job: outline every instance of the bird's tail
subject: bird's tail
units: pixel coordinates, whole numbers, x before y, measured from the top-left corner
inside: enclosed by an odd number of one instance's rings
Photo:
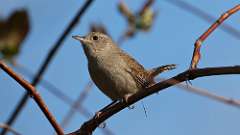
[[[160,66],[152,69],[148,71],[151,77],[154,77],[163,72],[174,69],[176,68],[176,64],[170,64],[168,65]]]

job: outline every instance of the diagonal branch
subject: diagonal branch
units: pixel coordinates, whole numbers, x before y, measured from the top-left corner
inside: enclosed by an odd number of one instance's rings
[[[12,132],[14,135],[21,135],[19,132],[5,124],[1,123],[3,124],[0,124],[0,128],[5,129]]]
[[[17,74],[2,61],[0,61],[0,68],[6,72],[10,76],[15,80],[23,87],[24,87],[27,92],[34,100],[45,115],[55,130],[59,135],[64,135],[62,128],[60,127],[54,117],[50,112],[47,107],[47,106],[44,102],[40,95],[35,88],[35,87],[28,82],[22,78]]]
[[[71,107],[67,114],[66,115],[63,119],[61,123],[62,128],[66,127],[68,123],[69,123],[76,111],[75,112],[75,108],[81,108],[84,100],[85,100],[86,97],[88,93],[91,89],[93,86],[92,80],[91,82],[90,80],[81,92],[78,97],[76,101],[72,103]]]
[[[182,83],[180,83],[176,85],[175,86],[186,91],[202,96],[206,97],[213,100],[218,101],[222,103],[236,107],[240,109],[240,100],[238,100],[231,98],[226,97],[218,95],[215,94],[210,92],[207,90],[201,88],[193,87],[193,86]],[[166,79],[159,79],[163,81]]]
[[[104,121],[125,108],[146,97],[155,93],[163,90],[167,88],[175,85],[188,80],[192,80],[201,77],[217,75],[239,74],[240,74],[240,66],[230,66],[228,67],[218,67],[208,68],[196,69],[188,70],[177,75],[171,78],[164,81],[158,83],[148,88],[147,89],[133,95],[128,99],[128,103],[120,102],[117,103],[112,106],[111,106],[105,111],[101,113],[98,117],[94,117],[91,119],[85,122],[81,127],[81,128],[74,132],[69,134],[70,135],[91,135],[94,130],[98,127],[100,123],[104,122]]]
[[[200,53],[201,44],[205,41],[214,30],[220,26],[218,25],[220,25],[229,17],[233,14],[240,10],[240,4],[236,6],[229,10],[223,14],[221,16],[218,20],[209,27],[207,31],[202,34],[197,40],[194,45],[195,46],[194,49],[193,55],[192,57],[191,64],[190,68],[192,69],[197,68],[197,65],[200,59],[201,54]]]
[[[138,14],[142,15],[145,11],[145,10],[151,6],[155,1],[156,0],[147,0],[144,4],[142,8],[140,8],[140,10]]]
[[[82,7],[80,9],[74,18],[70,23],[68,26],[57,41],[54,45],[52,49],[49,52],[45,60],[38,71],[34,78],[32,82],[32,85],[35,86],[38,84],[41,79],[41,78],[48,67],[48,66],[62,44],[65,39],[69,34],[74,27],[78,23],[82,16],[94,0],[86,0],[86,1]],[[22,109],[24,107],[28,100],[28,95],[26,92],[22,97],[18,103],[16,107],[10,116],[6,123],[7,123],[7,125],[11,126],[14,121],[15,121]],[[5,135],[7,130],[4,129],[0,134],[1,135]]]

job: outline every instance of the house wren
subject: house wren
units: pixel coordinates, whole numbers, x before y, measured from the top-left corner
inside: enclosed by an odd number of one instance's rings
[[[175,68],[175,64],[168,65],[162,66],[148,70],[147,70],[134,59],[129,55],[122,50],[113,42],[111,38],[104,34],[97,32],[90,32],[87,36],[83,37],[79,36],[73,36],[74,39],[79,40],[82,44],[84,51],[88,61],[88,69],[91,77],[93,81],[96,85],[103,93],[114,101],[118,100],[122,100],[126,101],[129,96],[150,86],[154,84],[154,77],[160,73],[164,71],[170,70]]]

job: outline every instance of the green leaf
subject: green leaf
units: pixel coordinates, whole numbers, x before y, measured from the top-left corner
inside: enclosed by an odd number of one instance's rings
[[[30,27],[29,18],[28,14],[26,10],[20,10],[14,12],[5,20],[0,20],[0,53],[3,59],[10,60],[10,61],[18,54],[19,54],[22,42],[23,42],[27,35],[29,31]]]

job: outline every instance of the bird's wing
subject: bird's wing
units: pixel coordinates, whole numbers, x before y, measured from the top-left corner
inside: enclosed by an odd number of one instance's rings
[[[129,69],[128,67],[126,70],[134,79],[140,87],[145,88],[149,86],[154,83],[152,78],[150,77],[148,72],[146,71],[142,65],[137,62],[137,61],[127,54],[123,52],[119,54],[121,55],[121,56],[128,65]]]

